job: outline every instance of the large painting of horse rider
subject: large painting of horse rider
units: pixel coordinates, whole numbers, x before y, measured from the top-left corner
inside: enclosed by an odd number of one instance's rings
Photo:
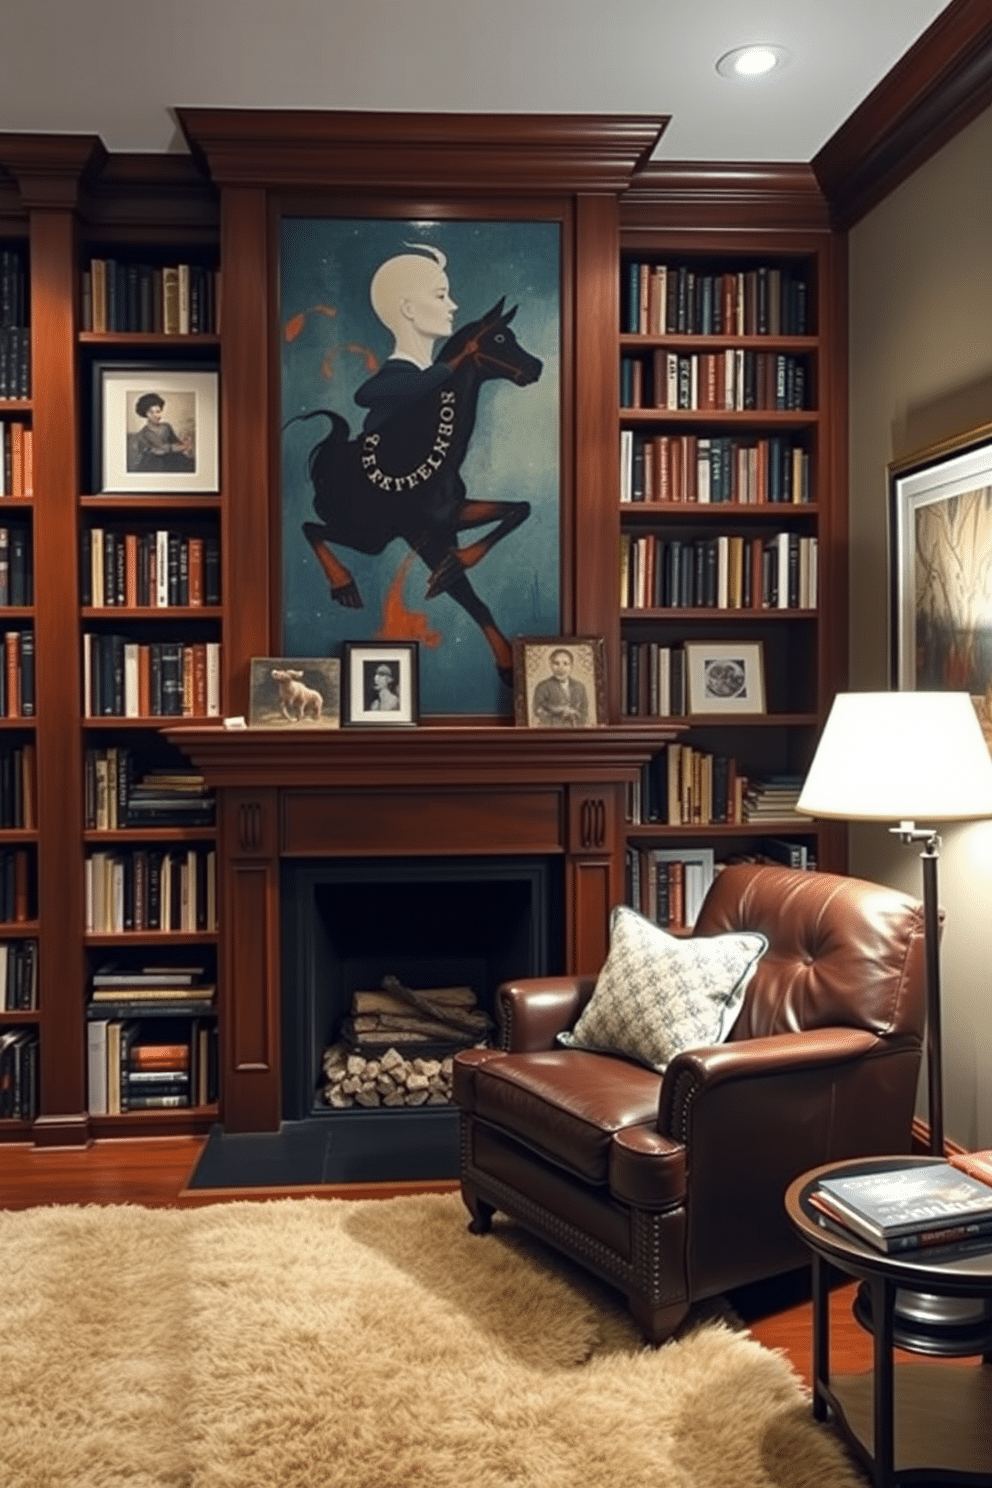
[[[411,221],[285,218],[281,240],[283,652],[339,655],[346,640],[418,640],[422,713],[496,715],[513,711],[513,636],[556,634],[560,628],[560,227],[554,222]]]

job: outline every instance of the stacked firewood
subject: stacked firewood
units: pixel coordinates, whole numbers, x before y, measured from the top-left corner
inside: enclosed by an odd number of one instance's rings
[[[378,990],[356,991],[339,1040],[325,1050],[322,1063],[325,1082],[322,1099],[337,1110],[357,1105],[368,1108],[449,1104],[451,1100],[453,1053],[459,1049],[487,1043],[493,1022],[479,1006],[472,988],[463,986],[414,990],[387,975]]]
[[[357,991],[353,994],[350,1013],[342,1028],[342,1039],[354,1052],[373,1058],[393,1046],[417,1056],[436,1056],[484,1042],[491,1029],[491,1020],[477,1005],[475,994],[470,987],[462,986],[415,990],[404,985],[394,976],[385,976],[378,991]]]
[[[323,1060],[324,1084],[323,1095],[324,1102],[337,1110],[352,1107],[409,1107],[450,1104],[452,1096],[452,1056],[441,1059],[405,1058],[394,1048],[387,1049],[380,1058],[372,1059],[348,1051],[347,1046],[339,1042],[327,1048]]]

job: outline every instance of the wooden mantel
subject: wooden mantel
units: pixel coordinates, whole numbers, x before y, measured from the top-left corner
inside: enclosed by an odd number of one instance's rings
[[[570,730],[527,729],[504,726],[345,728],[334,730],[230,729],[216,726],[167,728],[165,733],[199,768],[211,785],[217,788],[244,786],[284,788],[407,785],[563,784],[592,779],[614,782],[630,782],[650,757],[685,729],[683,723],[673,722]]]
[[[176,726],[164,733],[198,768],[218,795],[219,998],[224,1126],[231,1131],[275,1130],[282,1118],[280,861],[285,858],[456,856],[514,854],[560,855],[564,866],[565,970],[593,974],[606,958],[609,910],[624,897],[624,792],[650,758],[682,729],[678,722],[571,730],[518,729],[510,726],[383,728],[295,731]]]

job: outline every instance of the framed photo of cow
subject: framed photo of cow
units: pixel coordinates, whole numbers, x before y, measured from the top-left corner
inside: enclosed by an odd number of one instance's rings
[[[282,641],[285,651],[319,648],[336,655],[343,644],[399,635],[420,641],[421,710],[430,714],[499,716],[512,710],[514,634],[555,635],[561,628],[562,264],[564,226],[561,220],[474,218],[468,201],[454,215],[427,221],[398,216],[351,218],[284,216],[280,222]]]
[[[340,725],[340,685],[341,663],[337,658],[269,658],[251,659],[249,722],[250,728],[274,728],[304,731],[311,729],[337,729]]]

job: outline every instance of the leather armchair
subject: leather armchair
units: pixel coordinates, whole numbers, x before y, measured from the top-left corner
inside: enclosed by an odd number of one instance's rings
[[[558,1047],[555,1035],[572,1027],[592,993],[596,978],[561,976],[504,983],[496,996],[501,1047],[463,1051],[455,1059],[454,1097],[460,1108],[462,1193],[476,1232],[484,1234],[498,1209],[621,1290],[646,1339],[657,1344],[671,1335],[695,1302],[802,1265],[809,1257],[784,1218],[783,1195],[794,1176],[823,1163],[868,1155],[909,1153],[924,1021],[924,935],[922,907],[901,892],[856,879],[768,866],[731,865],[718,874],[697,918],[695,936],[756,929],[769,939],[729,1038],[720,1046],[682,1051],[661,1074],[617,1056]]]

